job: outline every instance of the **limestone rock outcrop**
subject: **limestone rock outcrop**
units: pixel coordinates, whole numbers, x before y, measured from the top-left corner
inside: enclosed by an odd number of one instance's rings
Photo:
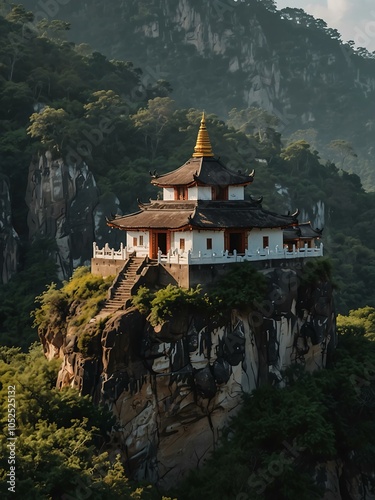
[[[105,216],[119,211],[119,202],[115,195],[108,194],[105,198],[99,198],[99,192],[93,175],[86,164],[76,165],[68,165],[61,159],[53,160],[51,154],[48,152],[38,159],[33,160],[30,164],[26,197],[26,201],[28,208],[28,219],[29,237],[32,241],[35,237],[47,237],[56,240],[56,249],[55,256],[59,271],[59,277],[64,280],[70,277],[74,268],[80,265],[89,265],[92,254],[92,245],[93,241],[102,242],[108,242],[110,246],[119,246],[117,239],[122,236],[111,230],[105,225]]]
[[[335,346],[335,317],[331,285],[328,280],[308,285],[301,281],[301,266],[287,267],[282,266],[266,268],[261,271],[268,277],[268,293],[264,300],[251,312],[232,311],[220,325],[216,319],[194,311],[182,313],[163,325],[154,328],[145,316],[133,308],[117,312],[107,319],[101,331],[94,337],[89,355],[84,356],[77,348],[77,339],[68,335],[64,338],[50,331],[43,340],[46,353],[54,352],[63,356],[63,364],[59,374],[58,386],[76,386],[85,394],[91,394],[95,401],[108,404],[119,419],[121,447],[124,459],[133,477],[151,481],[167,487],[177,483],[189,470],[201,464],[212,451],[217,443],[223,428],[241,405],[242,395],[266,383],[279,384],[282,370],[294,363],[302,364],[309,370],[321,369],[325,364],[327,352]],[[96,322],[87,324],[92,329]]]

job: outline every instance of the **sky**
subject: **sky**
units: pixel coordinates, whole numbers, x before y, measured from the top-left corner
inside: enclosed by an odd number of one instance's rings
[[[317,18],[322,18],[331,28],[335,28],[341,33],[343,41],[354,40],[357,47],[366,47],[370,52],[375,51],[375,0],[276,0],[278,9],[287,7],[300,8]]]

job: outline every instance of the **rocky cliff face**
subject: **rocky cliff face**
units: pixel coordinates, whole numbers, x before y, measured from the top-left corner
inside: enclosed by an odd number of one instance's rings
[[[0,282],[4,284],[8,282],[11,277],[17,270],[19,247],[19,239],[11,220],[12,215],[8,181],[5,177],[1,176],[0,179]]]
[[[146,318],[135,309],[120,311],[109,317],[98,331],[98,321],[89,322],[85,333],[95,332],[88,355],[84,355],[77,349],[77,335],[53,330],[47,331],[42,338],[46,354],[50,357],[60,356],[63,360],[58,380],[58,386],[75,386],[85,394],[91,394],[97,402],[108,404],[120,421],[119,448],[133,476],[167,486],[173,485],[185,475],[188,470],[201,464],[217,444],[222,430],[241,404],[242,395],[266,383],[280,384],[282,370],[294,363],[302,364],[309,370],[321,369],[325,364],[327,351],[335,346],[335,318],[331,284],[325,280],[309,286],[301,282],[301,268],[280,267],[262,270],[268,280],[268,293],[264,300],[254,311],[246,313],[234,309],[221,326],[212,318],[194,312],[184,313],[160,327],[153,328]]]
[[[144,87],[165,79],[172,84],[174,98],[180,106],[200,108],[224,117],[231,108],[258,105],[272,112],[281,119],[281,128],[290,131],[302,128],[316,127],[319,133],[319,140],[326,144],[332,139],[341,138],[351,140],[357,149],[364,148],[363,153],[367,155],[366,143],[370,144],[372,116],[369,105],[375,91],[375,80],[372,61],[357,56],[349,46],[339,42],[338,36],[329,32],[322,22],[309,19],[293,22],[279,12],[271,12],[260,2],[173,0],[126,2],[115,0],[109,4],[93,0],[86,2],[79,0],[60,7],[58,15],[72,22],[71,36],[75,41],[90,43],[95,50],[100,50],[111,58],[130,60],[142,68]],[[37,0],[28,0],[23,3],[36,10],[40,9]]]
[[[32,161],[30,165],[26,197],[26,202],[29,210],[28,215],[29,236],[31,240],[38,237],[47,237],[56,241],[56,251],[55,256],[59,271],[59,277],[64,280],[70,277],[74,268],[80,265],[89,265],[92,254],[92,246],[93,240],[103,244],[107,242],[112,246],[119,246],[117,239],[121,236],[110,230],[105,223],[105,216],[117,212],[119,203],[115,195],[100,199],[99,192],[94,178],[86,164],[76,165],[66,165],[62,159],[52,160],[51,154],[47,152],[37,160]]]

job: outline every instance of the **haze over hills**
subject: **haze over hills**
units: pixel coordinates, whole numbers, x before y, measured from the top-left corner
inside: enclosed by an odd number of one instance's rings
[[[372,55],[363,48],[355,49],[349,44],[343,43],[337,30],[328,27],[323,19],[316,19],[302,10],[287,8],[277,11],[273,1],[246,0],[241,2],[212,0],[203,2],[191,0],[113,1],[109,4],[96,0],[78,1],[59,6],[55,16],[71,22],[70,38],[78,43],[87,44],[111,58],[131,61],[143,71],[142,82],[147,86],[161,80],[169,82],[173,90],[172,95],[180,107],[194,107],[212,112],[226,120],[232,108],[242,109],[259,105],[279,119],[278,129],[283,132],[284,140],[296,130],[304,130],[298,135],[313,143],[324,159],[338,161],[338,155],[326,146],[333,140],[346,140],[353,146],[356,157],[347,156],[344,168],[359,174],[365,187],[371,191],[375,185],[375,165],[373,157],[374,124],[375,62]],[[40,10],[37,0],[27,0],[22,3],[35,11]]]

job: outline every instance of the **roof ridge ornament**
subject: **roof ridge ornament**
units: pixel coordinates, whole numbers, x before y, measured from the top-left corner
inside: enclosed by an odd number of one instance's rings
[[[205,112],[203,112],[201,120],[195,148],[194,147],[194,151],[193,158],[206,157],[214,157],[210,140],[206,126],[205,117]]]

